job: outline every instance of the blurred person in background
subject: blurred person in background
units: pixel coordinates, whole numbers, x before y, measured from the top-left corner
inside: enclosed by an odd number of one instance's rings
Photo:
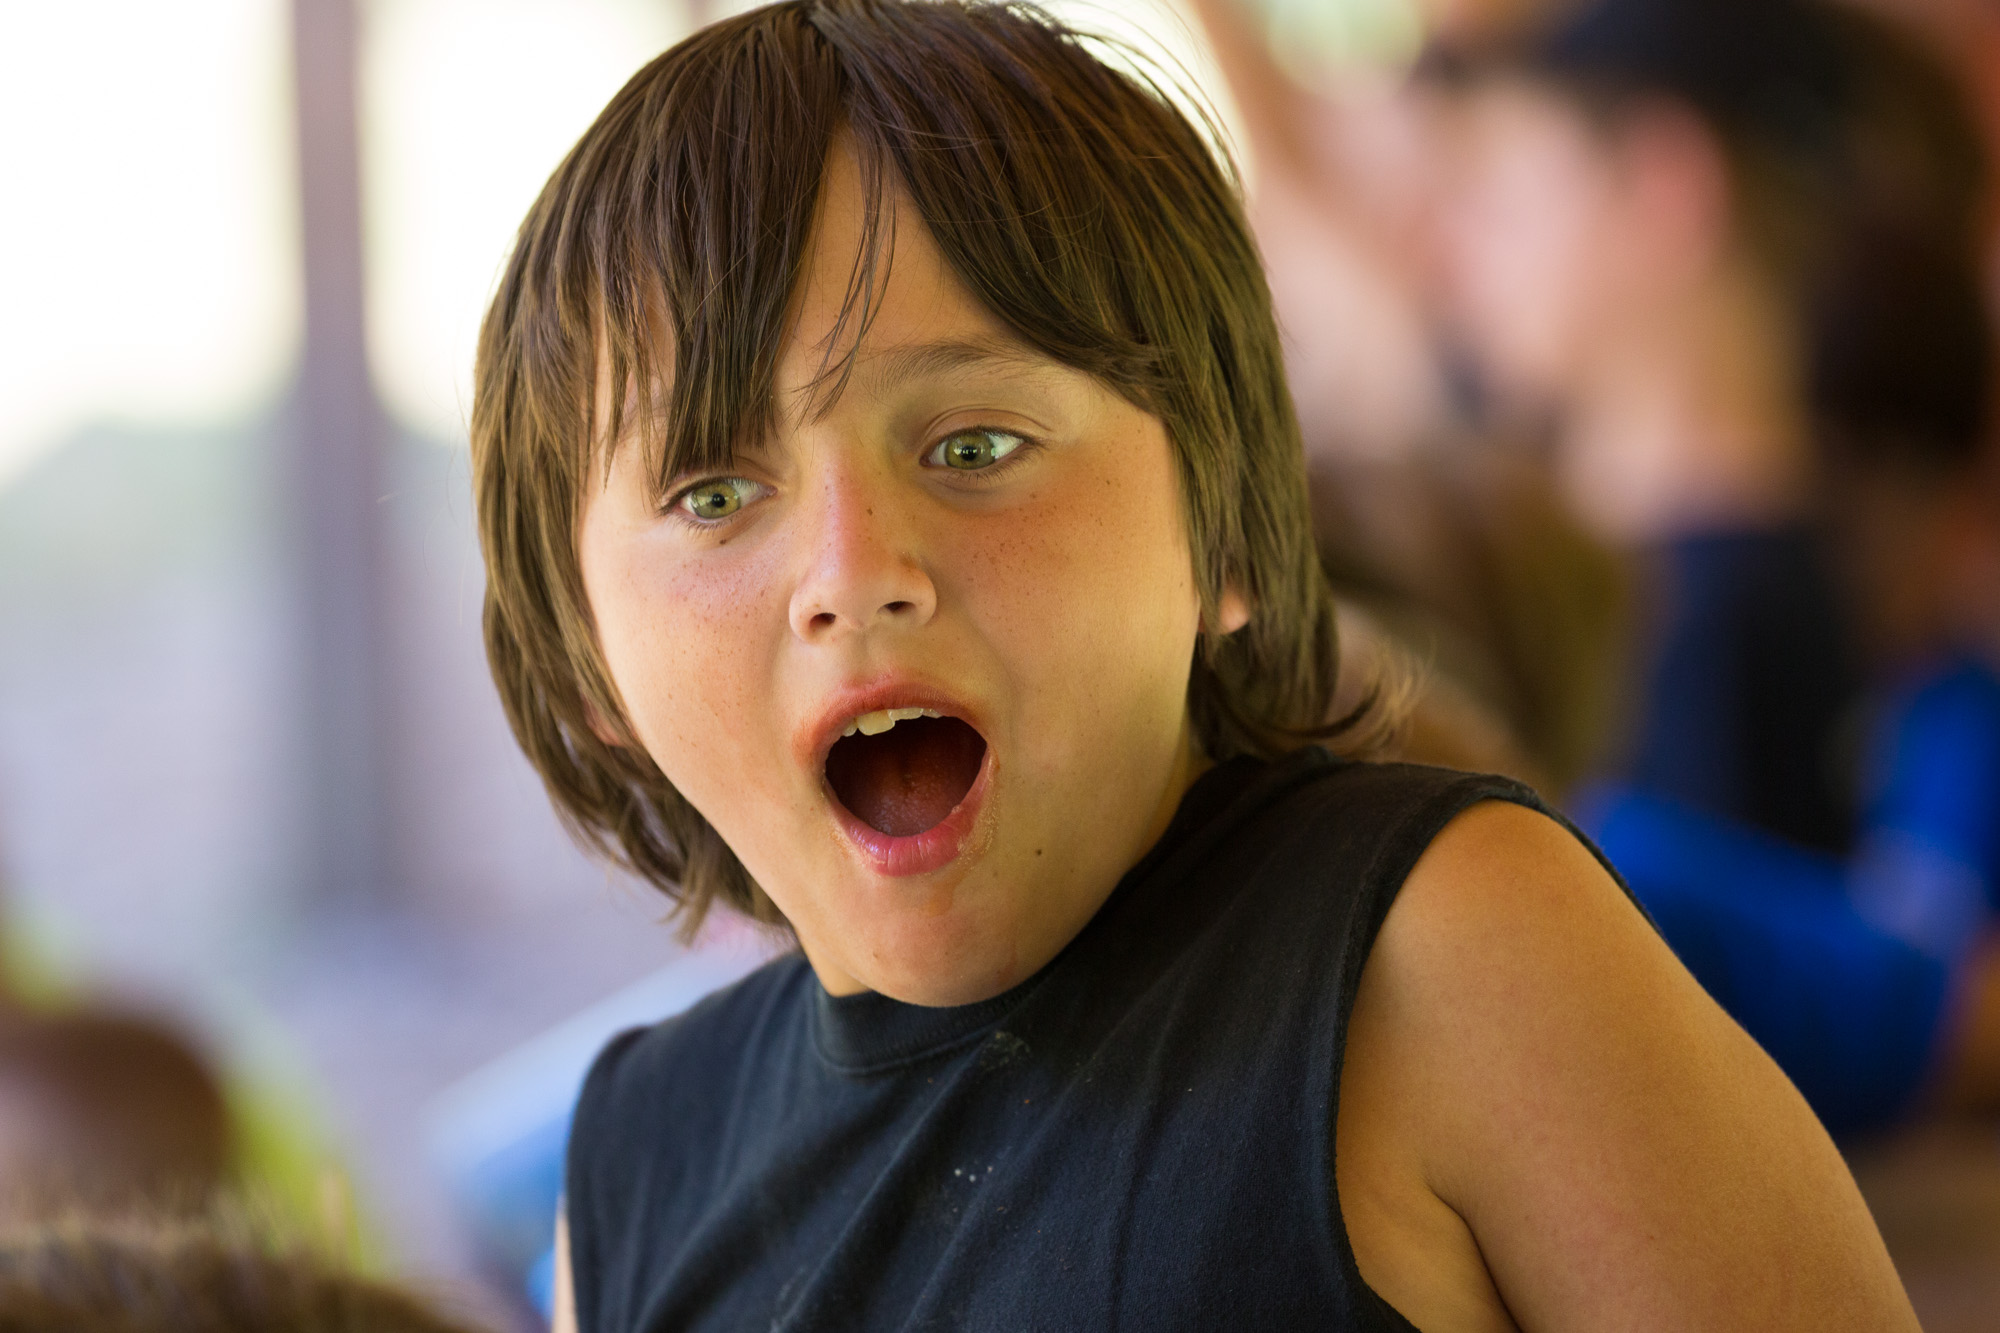
[[[1363,652],[1420,659],[1425,669],[1399,753],[1404,757],[1507,772],[1558,796],[1599,761],[1627,636],[1627,576],[1617,555],[1576,520],[1528,451],[1494,449],[1468,395],[1465,368],[1439,327],[1440,277],[1432,236],[1447,182],[1448,103],[1429,82],[1406,80],[1390,67],[1347,67],[1324,79],[1279,62],[1264,6],[1246,0],[1194,0],[1239,112],[1251,171],[1250,211],[1269,270],[1307,449],[1321,557]],[[1436,0],[1421,7],[1432,38],[1475,50],[1499,43],[1540,17],[1545,0]]]
[[[1961,1104],[1993,1098],[2000,990],[1978,942],[1994,883],[1991,671],[1996,552],[1991,485],[1980,484],[1988,353],[1976,275],[1985,164],[1962,96],[1932,59],[1884,23],[1814,5],[1751,3],[1432,6],[1431,78],[1307,91],[1287,75],[1235,0],[1201,0],[1199,8],[1249,130],[1258,233],[1271,267],[1317,472],[1322,550],[1342,592],[1436,662],[1435,680],[1497,713],[1527,763],[1512,769],[1559,791],[1596,767],[1624,780],[1597,787],[1586,809],[1698,973],[1777,1056],[1836,1129],[1879,1124],[1908,1108],[1927,1081]],[[1346,359],[1378,392],[1357,397],[1324,370]],[[1612,728],[1621,695],[1637,714],[1620,738]]]
[[[1993,430],[1995,336],[1986,300],[1967,247],[1882,228],[1833,275],[1815,305],[1809,372],[1829,528],[1857,639],[1873,679],[1860,777],[1860,832],[1841,877],[1856,910],[1875,928],[1918,949],[1946,973],[1946,1009],[1931,1047],[1931,1062],[1945,1105],[2000,1110],[2000,939],[1992,928],[2000,890],[2000,498]]]
[[[1390,52],[1324,69],[1320,59],[1288,49],[1278,28],[1279,0],[1190,0],[1237,109],[1246,140],[1240,147],[1250,174],[1248,210],[1268,267],[1307,450],[1316,461],[1390,460],[1462,423],[1453,366],[1440,363],[1432,316],[1438,275],[1429,236],[1443,182],[1439,104],[1424,84],[1406,80]],[[1481,50],[1533,25],[1557,0],[1422,0],[1415,6],[1432,41]]]
[[[1822,252],[1838,245],[1843,198],[1863,183],[1851,179],[1854,61],[1822,8],[1776,0],[1619,0],[1591,5],[1513,53],[1474,55],[1463,67],[1464,171],[1440,232],[1450,309],[1497,416],[1549,438],[1551,469],[1572,509],[1614,547],[1639,554],[1647,567],[1648,630],[1638,725],[1620,767],[1638,784],[1830,851],[1845,846],[1852,829],[1828,744],[1859,687],[1858,664],[1813,504],[1814,464],[1803,365],[1808,303]]]
[[[1971,1096],[1986,1045],[1980,941],[2000,873],[2000,692],[1977,649],[1987,635],[1976,590],[1991,519],[1974,478],[1987,431],[1992,347],[1978,286],[1977,214],[1987,186],[1976,130],[1945,74],[1896,31],[1856,13],[1783,0],[1598,0],[1503,53],[1444,63],[1465,134],[1462,188],[1441,232],[1452,310],[1498,410],[1550,436],[1552,474],[1576,513],[1644,571],[1633,722],[1615,776],[1582,803],[1593,830],[1696,974],[1779,1060],[1834,1130],[1884,1124],[1937,1079]]]

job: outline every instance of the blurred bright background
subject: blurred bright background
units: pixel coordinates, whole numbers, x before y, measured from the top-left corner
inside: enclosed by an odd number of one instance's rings
[[[421,1108],[448,1082],[676,954],[656,905],[573,851],[511,743],[486,679],[477,633],[481,575],[465,495],[464,406],[475,327],[518,220],[560,155],[625,77],[689,26],[674,4],[393,0],[360,9],[353,75],[362,192],[367,360],[382,411],[363,444],[378,455],[372,507],[381,574],[370,590],[377,737],[375,884],[332,884],[310,863],[326,800],[314,780],[316,621],[327,613],[310,494],[293,455],[318,443],[296,402],[305,338],[299,115],[291,7],[279,0],[197,0],[170,6],[127,2],[7,7],[0,53],[0,152],[13,204],[0,224],[0,562],[0,868],[18,969],[59,988],[90,988],[172,1016],[281,1111],[288,1135],[352,1171],[363,1225],[414,1271],[466,1274],[470,1260],[421,1146]]]

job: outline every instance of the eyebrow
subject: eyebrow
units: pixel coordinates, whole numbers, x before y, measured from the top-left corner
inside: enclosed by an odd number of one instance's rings
[[[878,386],[893,387],[914,380],[970,368],[1015,368],[1037,370],[1048,368],[1044,358],[1014,343],[986,339],[945,339],[859,357],[856,367]]]
[[[909,383],[962,370],[990,370],[1040,374],[1061,371],[1062,365],[1022,343],[1001,337],[947,338],[852,356],[845,374],[837,365],[822,373],[822,379],[801,387],[800,394],[808,399],[807,411],[816,417],[826,415],[845,394],[850,376],[865,379],[873,392],[892,391]],[[757,446],[740,444],[730,452],[732,458],[754,451]],[[836,381],[832,392],[824,394],[820,388],[828,378]],[[810,397],[819,397],[817,404],[811,404]]]
[[[856,356],[853,367],[877,388],[894,388],[913,381],[966,369],[987,369],[1044,372],[1059,369],[1059,364],[1019,343],[998,338],[948,338]],[[677,479],[705,469],[707,463],[692,467],[661,468],[659,489],[663,494]],[[731,460],[757,451],[758,445],[739,443],[728,452]],[[830,410],[839,393],[820,404],[820,411]],[[675,452],[669,445],[665,456],[671,460]]]

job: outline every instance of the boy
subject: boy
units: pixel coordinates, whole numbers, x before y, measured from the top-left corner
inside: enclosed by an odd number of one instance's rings
[[[578,831],[672,894],[691,921],[716,902],[788,926],[800,949],[671,1022],[615,1040],[589,1078],[572,1132],[558,1326],[608,1329],[1916,1327],[1838,1154],[1782,1077],[1681,970],[1593,856],[1514,784],[1431,769],[1339,762],[1305,740],[1357,733],[1366,716],[1334,724],[1331,602],[1311,556],[1300,454],[1266,290],[1233,187],[1195,129],[1155,91],[1095,61],[1075,35],[1019,7],[871,0],[793,0],[706,28],[640,72],[583,137],[530,214],[482,335],[473,428],[491,660],[516,732]]]

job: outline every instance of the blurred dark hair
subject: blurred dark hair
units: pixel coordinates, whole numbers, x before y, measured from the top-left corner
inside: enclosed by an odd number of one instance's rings
[[[1842,462],[1899,464],[1929,474],[1956,474],[1977,461],[1988,439],[1994,386],[1995,341],[1978,269],[1964,258],[1906,234],[1885,230],[1852,248],[1846,261],[1829,273],[1814,304],[1808,339],[1808,381],[1812,411],[1822,445]]]
[[[154,1019],[103,1011],[83,1010],[64,1013],[17,1012],[0,1016],[0,1220],[40,1207],[167,1201],[200,1202],[228,1176],[233,1148],[231,1119],[221,1087],[201,1057],[178,1035]]]
[[[1739,229],[1770,273],[1799,278],[1804,292],[1855,210],[1888,206],[1931,227],[1958,230],[1969,240],[1984,189],[1985,159],[1978,127],[1955,80],[1915,38],[1888,20],[1827,0],[1590,0],[1558,7],[1550,23],[1510,44],[1431,51],[1419,72],[1444,86],[1465,86],[1493,76],[1521,75],[1567,93],[1586,114],[1613,128],[1634,111],[1663,100],[1691,109],[1714,134],[1731,170]]]
[[[474,1326],[441,1313],[412,1294],[354,1275],[310,1249],[279,1244],[249,1225],[212,1218],[160,1220],[79,1216],[0,1237],[0,1333],[473,1333]]]
[[[1822,439],[1852,458],[1879,450],[1932,465],[1954,465],[1975,453],[1987,433],[1994,344],[1980,271],[1982,212],[1989,188],[1989,164],[1980,128],[1957,79],[1916,37],[1886,19],[1824,0],[1590,0],[1509,49],[1434,53],[1427,67],[1432,78],[1462,84],[1495,74],[1524,74],[1570,95],[1587,115],[1613,128],[1636,109],[1661,98],[1691,108],[1714,133],[1730,168],[1737,231],[1790,309],[1801,341],[1809,405]]]
[[[1541,73],[1563,77],[1610,96],[1667,95],[1691,104],[1725,139],[1760,141],[1793,157],[1832,151],[1842,110],[1852,93],[1854,72],[1833,10],[1815,0],[1594,0],[1558,11],[1556,21],[1531,38],[1518,55],[1522,64]]]
[[[526,220],[481,332],[471,425],[475,494],[488,576],[484,623],[489,660],[513,729],[572,829],[674,898],[689,929],[715,900],[771,921],[777,913],[718,835],[664,777],[631,733],[599,651],[577,561],[576,525],[590,472],[630,425],[662,489],[685,468],[718,466],[766,422],[787,307],[807,253],[825,164],[837,133],[850,133],[873,201],[842,327],[849,347],[866,323],[898,220],[883,203],[900,187],[960,282],[1032,349],[1086,372],[1161,420],[1174,450],[1195,575],[1209,626],[1225,586],[1241,588],[1253,611],[1239,633],[1202,632],[1188,702],[1199,743],[1216,760],[1341,734],[1330,718],[1337,668],[1333,601],[1314,556],[1300,440],[1263,273],[1230,169],[1161,87],[1100,61],[1089,39],[1026,4],[923,0],[786,0],[706,27],[645,67],[617,94],[549,181]],[[609,421],[591,420],[600,369],[615,387]],[[837,393],[845,366],[831,349],[823,383]]]
[[[1822,445],[1849,461],[1901,463],[1932,472],[1953,472],[1972,462],[1988,440],[1994,389],[1995,338],[1984,276],[1984,209],[1992,183],[1988,151],[1963,89],[1934,56],[1878,19],[1842,15],[1852,55],[1854,85],[1842,163],[1846,186],[1831,213],[1837,241],[1816,272],[1805,310],[1806,377],[1811,410]]]

